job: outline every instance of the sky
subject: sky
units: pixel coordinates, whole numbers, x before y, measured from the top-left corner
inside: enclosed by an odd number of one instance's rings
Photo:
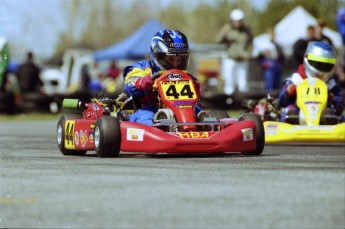
[[[40,59],[48,58],[53,54],[59,38],[59,34],[67,30],[67,23],[65,14],[60,3],[69,4],[73,0],[0,0],[0,36],[3,36],[7,38],[10,48],[12,60],[22,61],[27,51],[33,51]],[[251,0],[254,6],[259,9],[263,8],[268,0]],[[213,0],[188,0],[192,2],[215,1]],[[161,0],[163,3],[168,4],[171,0]]]

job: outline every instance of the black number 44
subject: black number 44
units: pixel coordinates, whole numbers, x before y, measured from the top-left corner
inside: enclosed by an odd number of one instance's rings
[[[172,96],[176,99],[178,99],[180,95],[181,96],[187,96],[189,98],[193,98],[194,94],[191,89],[190,87],[191,86],[187,84],[185,85],[184,85],[180,92],[177,92],[176,86],[174,85],[170,85],[166,92],[166,96]]]

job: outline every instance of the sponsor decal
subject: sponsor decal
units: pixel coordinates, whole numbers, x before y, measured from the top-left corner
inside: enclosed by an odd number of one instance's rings
[[[95,124],[90,124],[90,129],[94,129],[95,128]]]
[[[66,121],[65,124],[65,148],[70,149],[75,149],[74,138],[73,134],[74,136],[75,121]]]
[[[321,104],[321,102],[313,101],[309,101],[305,102],[305,104]]]
[[[277,131],[278,129],[278,124],[269,123],[271,124],[267,124],[265,131],[265,134],[268,135],[275,135],[279,132]]]
[[[267,129],[269,129],[273,130],[278,128],[278,124],[274,124],[270,123],[271,124],[267,124]]]
[[[194,103],[195,102],[187,101],[175,101],[173,105],[176,107],[177,106],[184,106],[193,105]]]
[[[183,80],[179,81],[162,81],[161,84],[164,85],[187,85],[185,84],[189,85],[190,82],[188,81],[190,80]]]
[[[170,132],[168,133],[178,137],[185,139],[203,139],[208,138],[210,137],[210,133],[208,132],[176,132],[178,133],[172,132]]]
[[[243,137],[243,141],[248,141],[253,140],[253,132],[252,128],[245,128],[247,129],[243,129],[241,130]]]
[[[183,43],[170,43],[170,45],[168,46],[173,47],[187,47],[187,44]]]
[[[127,140],[130,141],[143,141],[144,135],[145,130],[144,129],[128,128],[127,129]]]
[[[90,132],[89,135],[89,141],[92,145],[94,142],[94,132]]]
[[[77,146],[79,145],[79,135],[78,131],[75,131],[74,139],[76,147]]]
[[[180,74],[174,73],[176,74],[171,74],[167,75],[167,79],[173,81],[179,80],[182,79],[182,75]]]
[[[316,83],[316,79],[314,78],[308,78],[308,84],[312,86],[314,86]]]
[[[337,127],[336,126],[328,125],[321,126],[323,125],[318,126],[314,126],[300,125],[295,125],[297,126],[293,126],[292,125],[291,130],[309,130],[311,131],[316,130],[314,131],[321,130],[333,130]]]
[[[80,133],[80,142],[82,147],[84,148],[86,146],[88,139],[88,134],[86,130],[85,131],[81,130]]]
[[[179,108],[177,109],[181,109],[192,108],[192,106],[190,105],[182,105],[177,107]]]

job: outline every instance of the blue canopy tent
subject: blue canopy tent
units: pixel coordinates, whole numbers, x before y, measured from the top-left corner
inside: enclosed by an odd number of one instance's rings
[[[95,60],[109,60],[130,59],[143,59],[148,53],[151,40],[154,34],[159,31],[166,28],[165,26],[155,19],[150,19],[137,30],[128,37],[118,43],[115,44],[103,49],[96,51],[93,55]]]

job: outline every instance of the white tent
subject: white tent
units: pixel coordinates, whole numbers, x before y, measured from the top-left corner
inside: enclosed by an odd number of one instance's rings
[[[276,41],[283,47],[285,56],[291,56],[292,52],[292,46],[298,39],[306,37],[306,33],[308,25],[316,25],[318,20],[309,13],[301,6],[297,6],[279,22],[275,25]],[[339,33],[327,27],[325,27],[323,31],[325,35],[327,35],[331,39],[333,43],[336,48],[340,48],[342,46],[342,42],[341,37]],[[254,55],[256,55],[261,48],[260,46],[265,40],[269,39],[268,35],[262,34],[254,38]]]

